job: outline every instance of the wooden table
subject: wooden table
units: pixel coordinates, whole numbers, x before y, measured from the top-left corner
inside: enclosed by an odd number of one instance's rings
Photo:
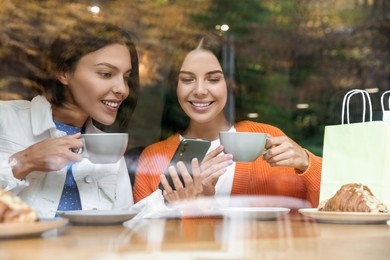
[[[316,259],[390,259],[390,226],[385,224],[359,225],[317,223],[312,220],[297,214],[293,214],[274,221],[238,220],[219,218],[212,218],[164,219],[144,220],[136,228],[130,229],[120,225],[108,226],[66,226],[58,230],[53,230],[36,237],[0,240],[0,260],[15,259],[166,259]]]

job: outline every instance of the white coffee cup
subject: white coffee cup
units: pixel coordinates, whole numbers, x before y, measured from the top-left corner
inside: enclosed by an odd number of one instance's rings
[[[78,152],[85,158],[96,164],[105,164],[114,163],[118,162],[125,152],[127,148],[128,140],[128,133],[87,133],[81,135],[81,139],[84,144],[83,148]]]
[[[219,133],[220,142],[224,147],[224,152],[229,153],[233,155],[233,160],[241,162],[248,162],[255,161],[258,157],[262,155],[266,152],[265,147],[266,142],[267,138],[267,133],[242,132],[229,132],[223,131]]]

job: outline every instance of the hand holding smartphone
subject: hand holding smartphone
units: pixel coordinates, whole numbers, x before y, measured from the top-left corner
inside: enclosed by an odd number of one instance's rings
[[[182,161],[185,165],[189,173],[192,174],[192,169],[191,162],[193,158],[197,158],[200,163],[204,158],[211,144],[211,142],[207,140],[199,139],[182,139],[169,165],[165,171],[164,174],[173,190],[175,190],[174,184],[172,179],[169,173],[168,169],[171,165],[176,167],[177,162]],[[184,186],[184,181],[179,171],[178,173],[179,177]],[[159,187],[161,190],[165,190],[160,182]]]

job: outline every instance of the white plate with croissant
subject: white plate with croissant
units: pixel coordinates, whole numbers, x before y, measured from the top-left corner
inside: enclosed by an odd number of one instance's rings
[[[57,218],[52,219],[42,219],[35,222],[25,223],[16,222],[12,223],[0,223],[0,238],[3,239],[14,238],[18,237],[35,236],[40,235],[45,232],[54,229],[64,226],[68,223],[68,219]]]
[[[346,224],[385,224],[390,218],[390,212],[377,213],[369,212],[347,212],[325,211],[319,211],[318,208],[307,208],[303,209],[299,209],[298,212],[305,216],[307,216],[312,218],[319,222],[329,223]]]
[[[304,215],[315,219],[319,222],[351,224],[375,224],[386,223],[390,218],[390,212],[387,205],[376,197],[368,186],[361,183],[348,183],[341,186],[341,188],[330,198],[321,202],[317,208],[301,209],[298,211]]]

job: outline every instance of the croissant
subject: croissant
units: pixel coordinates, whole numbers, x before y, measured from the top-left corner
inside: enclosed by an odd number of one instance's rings
[[[10,192],[6,192],[0,188],[0,223],[4,223],[17,222],[22,223],[39,221],[38,220],[37,214],[35,210],[21,200],[21,199]]]
[[[386,212],[388,211],[387,206],[376,198],[368,187],[365,185],[357,183],[344,184],[338,191],[337,191],[335,195],[326,201],[322,202],[318,207],[319,211],[328,211],[351,212],[371,212],[375,213]]]

